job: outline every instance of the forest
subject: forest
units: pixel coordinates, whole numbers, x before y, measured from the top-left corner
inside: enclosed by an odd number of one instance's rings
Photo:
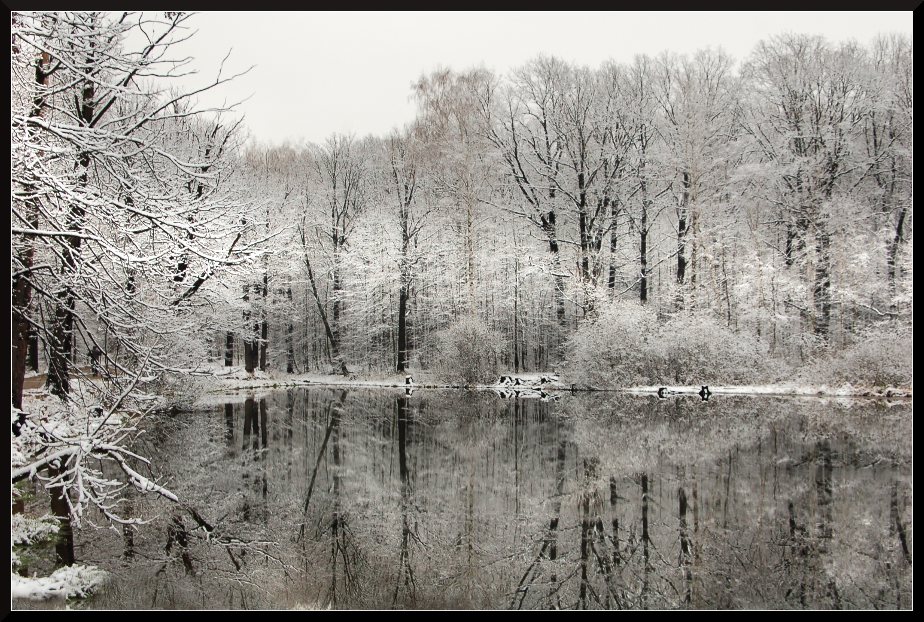
[[[338,376],[357,383],[406,378],[448,386],[487,385],[503,373],[554,374],[567,386],[594,390],[663,384],[765,385],[784,382],[867,391],[912,387],[913,289],[913,58],[911,36],[885,33],[870,41],[832,41],[810,34],[788,33],[761,40],[744,59],[711,47],[686,56],[666,52],[587,68],[544,54],[503,75],[481,67],[436,69],[408,86],[417,110],[414,120],[382,136],[332,135],[322,143],[267,143],[250,134],[235,106],[200,107],[197,97],[240,77],[217,67],[195,90],[175,87],[188,62],[174,51],[192,32],[189,13],[28,12],[11,14],[11,494],[16,504],[18,483],[39,476],[50,495],[53,515],[77,524],[90,508],[115,525],[137,522],[117,501],[124,485],[177,501],[130,446],[142,416],[172,407],[183,409],[221,377],[274,380]],[[26,543],[44,528],[31,522],[18,537]],[[49,577],[40,589],[62,589]]]

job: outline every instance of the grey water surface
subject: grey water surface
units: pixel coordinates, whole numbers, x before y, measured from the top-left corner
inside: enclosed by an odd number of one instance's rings
[[[107,588],[81,606],[89,608],[565,608],[569,609],[710,608],[912,608],[913,500],[911,406],[798,399],[732,397],[659,399],[615,394],[564,394],[553,400],[501,398],[492,393],[464,392],[310,388],[281,390],[263,398],[235,398],[226,405],[152,420],[137,448],[185,506],[127,492],[125,503],[150,523],[123,529],[81,527],[76,536],[77,557],[113,573]]]

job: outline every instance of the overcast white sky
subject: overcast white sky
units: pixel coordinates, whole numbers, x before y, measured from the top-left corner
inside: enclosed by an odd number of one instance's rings
[[[652,12],[612,13],[338,13],[240,13],[204,12],[189,20],[199,31],[180,51],[193,57],[201,74],[194,84],[214,75],[223,56],[232,50],[225,69],[237,72],[253,64],[255,69],[224,88],[219,99],[210,96],[199,101],[210,105],[223,98],[236,100],[251,96],[241,107],[254,139],[270,142],[309,140],[318,143],[332,133],[381,134],[412,119],[414,112],[409,86],[422,74],[443,65],[459,69],[481,64],[502,74],[542,52],[594,67],[609,58],[627,62],[637,53],[657,54],[665,50],[686,54],[707,46],[721,47],[741,61],[761,38],[787,31],[821,34],[831,40],[855,39],[865,44],[880,32],[912,33],[913,12],[750,12],[718,13]]]

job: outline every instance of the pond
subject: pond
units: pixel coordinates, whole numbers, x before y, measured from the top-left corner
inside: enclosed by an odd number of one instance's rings
[[[77,559],[110,570],[113,579],[98,595],[78,606],[92,608],[587,608],[912,608],[912,405],[848,404],[810,399],[720,397],[663,399],[615,394],[563,394],[555,400],[501,398],[491,393],[419,390],[412,395],[386,390],[310,388],[278,391],[261,398],[240,398],[209,410],[164,417],[150,425],[139,451],[153,459],[164,481],[191,509],[137,494],[126,497],[127,510],[151,520],[136,530],[81,527],[76,536]]]

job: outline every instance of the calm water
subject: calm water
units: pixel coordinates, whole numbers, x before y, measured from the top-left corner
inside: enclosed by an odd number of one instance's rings
[[[111,570],[112,584],[84,606],[106,608],[688,608],[907,608],[912,606],[912,407],[848,406],[811,400],[726,398],[658,400],[653,397],[563,395],[558,401],[518,400],[467,392],[419,391],[409,398],[395,391],[298,389],[165,419],[153,425],[141,450],[153,458],[169,486],[215,529],[209,539],[188,512],[149,497],[130,496],[130,509],[153,520],[135,532],[84,528],[77,533],[77,558]]]

